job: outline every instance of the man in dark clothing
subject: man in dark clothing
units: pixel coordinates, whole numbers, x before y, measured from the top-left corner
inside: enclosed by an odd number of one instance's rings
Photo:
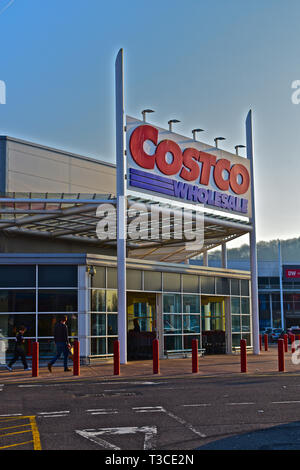
[[[68,364],[67,364],[70,347],[68,335],[68,329],[66,324],[67,320],[67,316],[63,316],[60,321],[56,323],[54,330],[54,339],[56,346],[57,353],[53,358],[48,364],[48,368],[51,373],[52,371],[52,366],[61,355],[62,353],[64,357],[64,371],[72,371],[68,368]]]
[[[17,331],[15,347],[14,356],[7,366],[5,367],[10,371],[12,371],[12,366],[18,359],[20,357],[22,361],[24,368],[24,370],[31,370],[28,366],[26,358],[25,347],[24,349],[25,340],[23,336],[26,330],[25,326],[21,326]]]

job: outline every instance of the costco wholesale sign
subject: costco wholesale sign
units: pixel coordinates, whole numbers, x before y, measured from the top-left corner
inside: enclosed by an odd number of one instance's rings
[[[127,187],[132,191],[154,194],[161,197],[178,200],[194,204],[198,203],[213,209],[251,217],[251,195],[250,164],[249,160],[171,132],[127,116],[126,127],[127,151]]]

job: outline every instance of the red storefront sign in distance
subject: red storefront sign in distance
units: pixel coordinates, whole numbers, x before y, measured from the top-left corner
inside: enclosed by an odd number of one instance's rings
[[[244,194],[248,191],[250,180],[249,172],[245,166],[241,164],[233,164],[227,159],[222,158],[217,160],[217,156],[192,148],[186,148],[183,152],[177,143],[169,139],[163,140],[158,143],[158,130],[152,126],[148,125],[140,125],[132,133],[129,144],[132,157],[136,164],[145,169],[153,170],[156,166],[161,173],[165,175],[174,175],[179,173],[180,178],[186,181],[193,181],[205,186],[209,185],[209,180],[212,166],[213,168],[213,176],[216,186],[223,191],[227,191],[231,188],[234,193],[239,195]],[[150,155],[145,152],[143,146],[146,140],[151,141],[156,147],[154,155]],[[166,158],[167,153],[172,154],[172,162],[168,162]],[[223,178],[226,173],[227,178]]]
[[[286,268],[284,272],[285,278],[290,279],[299,279],[300,277],[300,268],[290,269],[292,268]]]

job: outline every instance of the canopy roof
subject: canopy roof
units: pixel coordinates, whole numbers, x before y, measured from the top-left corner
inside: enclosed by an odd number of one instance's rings
[[[115,209],[117,201],[112,194],[77,194],[45,193],[41,194],[33,193],[6,193],[0,196],[0,232],[25,234],[31,236],[46,237],[50,240],[61,239],[87,243],[99,243],[99,246],[116,246],[116,239],[99,240],[95,229],[100,219],[96,209],[102,204],[109,204]],[[252,230],[251,223],[247,220],[239,219],[206,212],[202,212],[199,216],[204,218],[204,244],[193,249],[187,242],[187,236],[180,239],[169,238],[147,239],[127,239],[127,256],[132,258],[179,263],[241,236]],[[179,210],[183,208],[160,203],[156,201],[127,196],[127,220],[129,224],[133,217],[129,211],[135,203],[143,204],[149,212],[153,207],[160,208],[170,208]],[[191,230],[195,231],[197,213],[192,205],[193,215]],[[159,218],[158,229],[162,229],[163,222]],[[175,222],[171,217],[171,224],[174,230]]]

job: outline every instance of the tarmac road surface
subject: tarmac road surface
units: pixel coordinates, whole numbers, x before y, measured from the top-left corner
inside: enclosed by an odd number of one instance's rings
[[[222,449],[230,450],[265,449],[300,449],[299,435],[300,409],[300,373],[267,375],[243,375],[200,377],[201,376],[129,378],[79,378],[75,381],[49,380],[38,379],[31,383],[27,381],[2,384],[0,388],[0,429],[0,448],[15,449],[29,449],[56,450],[171,450],[175,451],[201,449],[205,450]]]

